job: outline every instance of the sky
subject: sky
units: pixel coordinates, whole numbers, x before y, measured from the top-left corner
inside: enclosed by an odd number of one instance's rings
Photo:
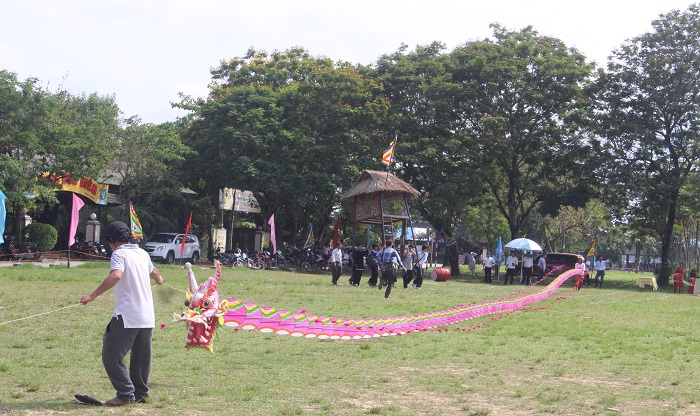
[[[139,116],[144,123],[173,122],[185,112],[172,108],[171,103],[180,101],[179,93],[194,97],[206,97],[211,77],[210,70],[225,60],[244,55],[249,48],[271,51],[301,46],[312,55],[360,64],[372,64],[382,55],[394,52],[404,43],[412,49],[438,41],[444,43],[449,51],[469,41],[487,38],[492,34],[491,23],[497,23],[512,31],[531,26],[542,35],[557,37],[600,65],[604,65],[610,53],[628,39],[652,30],[651,21],[674,9],[685,10],[695,2],[684,0],[591,0],[584,2],[537,0],[493,0],[489,1],[447,0],[418,1],[412,0],[295,1],[173,0],[0,0],[0,69],[16,73],[19,79],[36,78],[49,92],[64,89],[74,94],[114,95],[124,117]]]

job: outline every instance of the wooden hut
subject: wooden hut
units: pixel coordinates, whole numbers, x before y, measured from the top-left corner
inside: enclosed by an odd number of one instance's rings
[[[346,200],[354,198],[354,220],[358,223],[381,225],[384,240],[394,240],[393,224],[400,221],[405,231],[407,225],[412,227],[408,201],[420,197],[420,193],[410,185],[390,173],[383,171],[365,170],[359,177],[353,186],[341,196],[341,200]]]

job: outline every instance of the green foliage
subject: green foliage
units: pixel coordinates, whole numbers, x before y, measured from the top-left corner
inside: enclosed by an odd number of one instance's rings
[[[335,63],[327,58],[310,56],[305,50],[295,48],[286,51],[269,53],[251,50],[244,56],[225,61],[212,71],[213,80],[207,100],[182,100],[181,107],[193,111],[194,116],[183,135],[183,141],[198,153],[188,166],[190,183],[196,183],[209,195],[215,196],[223,186],[253,191],[266,217],[275,212],[278,226],[296,233],[306,225],[311,216],[319,230],[331,223],[332,210],[338,206],[341,193],[353,183],[357,176],[379,152],[380,145],[371,140],[379,117],[384,113],[387,103],[379,96],[380,85],[363,75],[363,68],[344,63]]]
[[[53,192],[55,185],[52,181],[40,180],[45,173],[69,175],[74,179],[85,177],[98,178],[103,174],[113,153],[119,118],[119,110],[112,96],[101,97],[96,94],[75,96],[65,91],[51,93],[41,88],[38,80],[31,78],[21,82],[13,72],[0,70],[0,158],[0,187],[14,205],[28,207],[45,202],[52,203],[56,201]]]
[[[539,206],[543,214],[556,214],[562,205],[583,207],[593,194],[588,176],[590,171],[586,168],[589,152],[584,130],[588,110],[583,88],[592,76],[593,65],[586,62],[584,56],[558,39],[540,35],[530,27],[517,31],[509,31],[495,24],[493,39],[469,42],[455,50],[450,57],[453,81],[462,86],[457,107],[461,120],[459,132],[469,153],[470,168],[481,172],[480,185],[494,196],[496,207],[507,221],[513,238],[517,237],[532,211]]]
[[[186,158],[194,156],[194,152],[182,143],[179,136],[180,125],[176,123],[166,123],[158,125],[143,123],[139,117],[134,116],[124,120],[123,127],[118,134],[118,147],[112,158],[109,171],[120,184],[117,194],[124,205],[119,220],[128,218],[128,199],[133,203],[142,226],[147,234],[158,225],[178,231],[184,231],[184,226],[176,230],[176,224],[187,223],[189,212],[193,211],[198,224],[207,231],[211,228],[206,219],[210,217],[208,203],[201,207],[199,198],[182,195],[181,191],[182,187],[192,187],[188,182],[188,168],[185,162]]]
[[[37,223],[31,223],[25,227],[26,236],[26,240],[32,242],[36,243],[39,252],[47,252],[53,249],[57,242],[58,236],[57,230],[51,224]]]
[[[600,116],[598,133],[603,139],[601,145],[610,156],[599,172],[607,178],[610,205],[621,206],[620,212],[639,230],[655,233],[661,242],[661,257],[664,264],[669,263],[673,233],[681,191],[690,175],[697,171],[700,158],[700,104],[696,98],[700,93],[697,75],[700,71],[700,6],[692,5],[685,11],[675,10],[652,21],[653,31],[633,38],[614,51],[606,72],[601,72],[594,96],[597,111]]]
[[[674,266],[667,264],[662,264],[655,267],[654,272],[655,277],[656,275],[657,283],[663,286],[668,286],[672,276],[674,272]]]

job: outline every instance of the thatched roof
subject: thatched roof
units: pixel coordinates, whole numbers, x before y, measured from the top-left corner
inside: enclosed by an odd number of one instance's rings
[[[398,178],[392,174],[384,171],[364,170],[360,175],[355,184],[346,192],[341,197],[341,199],[347,199],[363,195],[383,192],[391,194],[405,194],[408,199],[414,199],[420,196],[420,192],[415,189],[406,182]]]

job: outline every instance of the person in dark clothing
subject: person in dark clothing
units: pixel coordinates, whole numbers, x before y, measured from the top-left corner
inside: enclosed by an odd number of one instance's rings
[[[397,280],[397,272],[399,267],[401,267],[405,273],[406,269],[403,264],[399,255],[393,247],[393,242],[389,240],[390,241],[386,241],[384,250],[378,253],[376,259],[381,268],[382,273],[381,277],[381,281],[378,287],[380,291],[386,285],[385,299],[389,298],[393,285]]]
[[[421,253],[418,257],[417,261],[414,267],[414,272],[415,278],[414,283],[412,287],[415,289],[420,289],[422,285],[423,279],[424,271],[427,266],[427,262],[429,253],[429,249],[428,246],[423,246]]]
[[[350,284],[355,287],[359,286],[360,282],[364,270],[365,258],[371,253],[361,244],[356,244],[354,251],[350,254],[353,258],[352,276]]]
[[[371,275],[368,281],[368,285],[371,287],[376,287],[378,281],[379,271],[378,265],[376,261],[376,256],[379,252],[379,244],[373,244],[372,249],[369,254],[366,258],[366,264],[370,269]]]

